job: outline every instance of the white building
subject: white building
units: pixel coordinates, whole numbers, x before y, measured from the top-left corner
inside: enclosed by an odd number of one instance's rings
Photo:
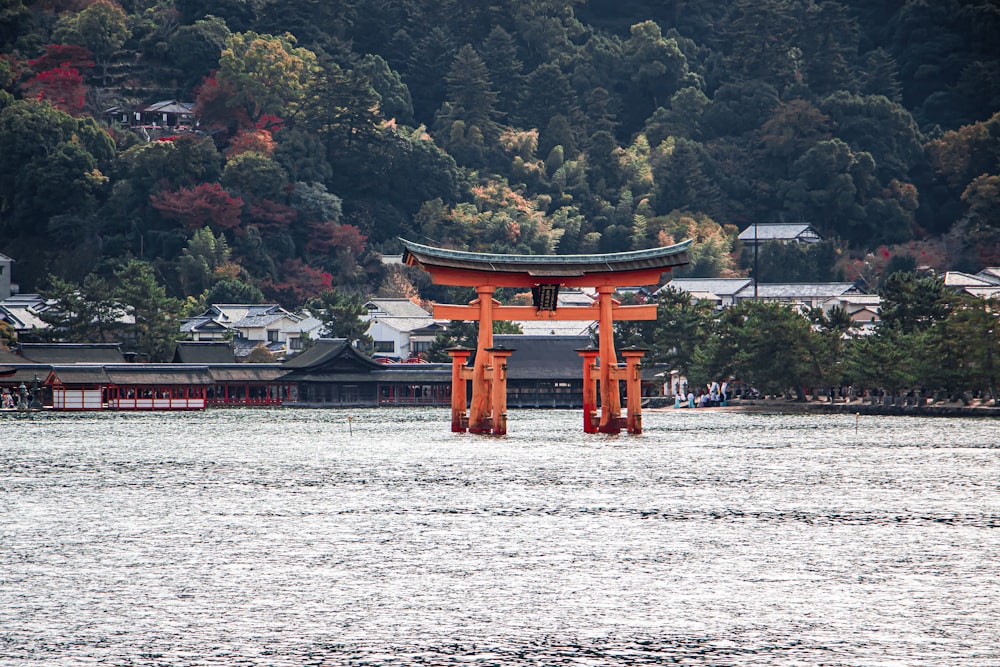
[[[822,240],[821,236],[809,223],[756,223],[749,226],[740,233],[738,237],[746,247],[751,249],[756,245],[773,242],[805,244],[818,242]]]
[[[374,342],[374,356],[393,361],[406,361],[417,357],[426,351],[440,333],[447,329],[447,321],[434,319],[432,315],[421,306],[405,298],[373,298],[366,302],[367,314],[361,316],[362,320],[370,323],[366,333]]]
[[[218,341],[232,338],[236,357],[246,356],[254,348],[263,345],[271,354],[284,355],[293,354],[302,349],[302,338],[304,334],[314,339],[320,337],[321,321],[309,315],[292,313],[275,304],[214,304],[200,315],[182,320],[181,332],[195,341]]]

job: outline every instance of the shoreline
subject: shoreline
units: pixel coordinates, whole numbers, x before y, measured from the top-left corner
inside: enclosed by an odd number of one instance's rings
[[[673,404],[644,408],[644,411],[654,411],[658,412],[675,411],[696,412],[705,410],[714,411],[749,412],[789,414],[814,413],[823,414],[844,414],[949,417],[972,417],[981,418],[1000,417],[1000,407],[982,404],[966,405],[959,403],[951,403],[935,405],[888,405],[865,403],[860,401],[831,403],[827,401],[813,400],[802,401],[781,399],[761,399],[747,400],[737,399],[724,406],[689,408],[675,408]]]

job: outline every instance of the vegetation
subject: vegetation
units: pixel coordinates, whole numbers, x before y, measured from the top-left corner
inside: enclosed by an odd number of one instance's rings
[[[737,380],[766,394],[792,396],[801,400],[822,387],[851,387],[857,392],[885,392],[890,395],[916,390],[931,395],[963,400],[974,395],[997,400],[997,376],[1000,369],[999,300],[987,300],[947,291],[939,280],[908,273],[893,273],[881,291],[883,319],[873,333],[855,332],[842,311],[802,313],[796,308],[771,302],[743,301],[720,312],[691,302],[687,293],[669,293],[659,301],[653,360],[666,363],[688,377],[693,387],[724,379]]]
[[[1000,32],[1000,14],[989,0],[877,3],[848,0],[611,1],[541,0],[483,3],[460,0],[314,3],[300,0],[210,3],[199,0],[8,0],[0,18],[0,252],[16,259],[19,287],[71,299],[75,287],[85,293],[132,290],[96,300],[113,310],[89,313],[84,302],[65,309],[56,329],[64,336],[105,335],[119,306],[137,318],[144,352],[162,355],[152,337],[167,333],[180,316],[214,300],[269,300],[293,309],[324,299],[335,310],[349,305],[328,294],[449,298],[448,292],[416,275],[384,267],[378,255],[400,252],[399,236],[473,251],[564,254],[631,250],[696,239],[689,276],[737,276],[752,270],[736,234],[750,222],[807,221],[827,240],[808,250],[783,246],[760,253],[756,271],[767,280],[855,280],[905,294],[909,286],[885,284],[899,269],[973,270],[1000,263],[1000,86],[994,36]],[[810,327],[754,305],[734,310],[705,331],[719,350],[671,345],[673,360],[696,374],[757,367],[774,358],[745,338],[749,323],[803,336],[777,384],[829,381],[831,372],[863,378],[851,350],[887,355],[899,345],[942,353],[944,327],[976,328],[975,307],[934,297],[939,311],[892,312],[880,336],[842,350],[833,322]],[[129,128],[118,122],[142,104],[173,99],[196,103],[197,129]],[[671,300],[676,315],[628,335],[674,341],[705,313]],[[912,366],[894,363],[884,385],[904,386],[924,362],[914,357]],[[956,357],[954,369],[987,362]]]

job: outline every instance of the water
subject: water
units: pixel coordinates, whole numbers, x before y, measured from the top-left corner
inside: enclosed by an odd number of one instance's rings
[[[0,665],[610,665],[637,664],[734,665],[1000,665],[1000,449],[995,422],[989,420],[756,414],[710,411],[646,412],[644,436],[585,436],[577,412],[513,411],[505,439],[451,434],[445,410],[213,410],[195,414],[90,414],[0,418]]]

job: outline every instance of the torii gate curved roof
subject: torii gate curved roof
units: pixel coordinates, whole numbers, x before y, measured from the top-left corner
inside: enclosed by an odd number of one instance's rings
[[[692,242],[690,239],[672,246],[617,253],[565,255],[507,255],[461,251],[422,245],[400,238],[404,247],[403,262],[411,266],[419,266],[430,273],[433,281],[440,284],[471,286],[485,284],[514,287],[530,286],[542,283],[558,283],[563,285],[580,287],[606,285],[627,286],[657,284],[661,273],[689,263],[688,249]]]

